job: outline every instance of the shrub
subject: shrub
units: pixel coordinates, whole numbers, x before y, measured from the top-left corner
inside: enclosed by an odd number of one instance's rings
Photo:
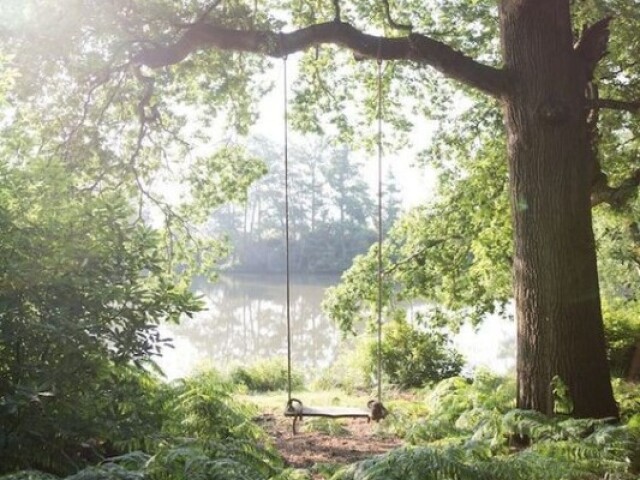
[[[235,384],[245,386],[249,391],[260,392],[286,390],[288,386],[288,372],[286,363],[281,358],[274,358],[260,361],[248,366],[239,366],[233,369],[230,374],[231,381]],[[292,371],[292,387],[294,390],[303,388],[304,383],[303,376],[298,372]]]
[[[142,367],[149,366],[168,340],[159,334],[158,325],[163,321],[177,321],[184,312],[190,314],[200,309],[200,303],[185,285],[176,285],[167,271],[166,247],[159,232],[132,220],[136,212],[125,190],[80,193],[67,167],[53,159],[33,161],[21,168],[9,168],[7,161],[0,166],[0,268],[0,373],[0,473],[22,468],[39,469],[58,474],[66,474],[106,455],[117,453],[114,444],[126,438],[144,438],[148,426],[153,426],[155,410],[147,405],[145,391],[150,382]]]
[[[603,306],[603,313],[605,324],[605,332],[607,343],[608,354],[611,372],[613,376],[625,377],[627,375],[633,353],[640,339],[640,320],[637,315],[638,307],[637,302],[619,302],[615,303],[605,303]]]
[[[621,420],[627,420],[634,416],[640,419],[640,384],[630,382],[626,382],[620,379],[614,379],[612,383],[613,384],[614,394],[619,407]]]
[[[374,342],[373,338],[365,336],[347,340],[341,344],[337,357],[329,367],[323,371],[321,376],[316,380],[312,386],[315,389],[323,390],[340,389],[349,394],[370,390],[374,385],[374,379],[370,355],[371,344]]]
[[[20,468],[38,469],[58,474],[67,474],[110,455],[142,446],[162,425],[162,398],[166,387],[147,373],[126,365],[116,366],[106,362],[93,370],[93,380],[87,380],[75,391],[38,390],[37,386],[18,388],[0,398],[0,472],[8,472]]]
[[[421,328],[409,324],[404,317],[399,317],[384,326],[381,347],[382,369],[390,382],[396,384],[402,388],[421,387],[459,374],[463,365],[463,358],[452,346],[448,334],[442,330],[434,328]],[[373,373],[376,369],[378,347],[376,343],[371,343],[369,353],[369,367]]]
[[[255,408],[233,399],[234,386],[226,381],[214,370],[209,370],[188,378],[177,381],[174,385],[171,397],[166,404],[165,411],[166,420],[163,426],[163,434],[171,438],[189,437],[198,439],[217,440],[247,439],[256,440],[263,439],[265,433],[250,420],[255,414]]]

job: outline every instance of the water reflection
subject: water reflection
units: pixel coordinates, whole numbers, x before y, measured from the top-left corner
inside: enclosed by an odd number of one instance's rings
[[[260,359],[279,357],[286,358],[287,349],[286,308],[286,278],[280,275],[225,275],[215,285],[199,278],[194,284],[194,289],[203,296],[207,309],[190,319],[185,319],[181,325],[169,325],[164,327],[164,331],[174,338],[175,349],[166,351],[159,364],[170,379],[186,375],[201,365],[210,365],[222,370],[236,363],[248,364]],[[338,281],[336,276],[292,276],[291,287],[292,361],[295,369],[315,371],[328,366],[333,359],[339,340],[339,333],[322,314],[321,303],[325,289]]]
[[[175,349],[166,349],[159,363],[169,379],[185,376],[201,366],[212,366],[222,371],[237,363],[248,365],[260,359],[279,357],[285,360],[287,352],[286,305],[286,278],[281,275],[223,275],[216,284],[211,284],[201,279],[194,282],[194,289],[202,295],[207,309],[178,325],[163,326],[163,332],[174,339]],[[340,341],[340,335],[336,328],[322,313],[321,304],[325,289],[339,280],[335,276],[303,276],[293,275],[291,283],[292,361],[294,369],[307,372],[309,377],[328,366],[335,358]],[[476,367],[488,368],[499,373],[506,373],[515,367],[515,326],[513,321],[491,316],[477,329],[465,325],[455,339],[454,344],[467,361],[465,372],[470,373]]]

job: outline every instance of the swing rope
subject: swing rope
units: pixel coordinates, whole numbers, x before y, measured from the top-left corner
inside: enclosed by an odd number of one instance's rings
[[[382,292],[383,288],[382,277],[383,273],[382,256],[383,228],[382,221],[382,199],[383,193],[382,188],[383,184],[382,177],[382,161],[383,157],[382,144],[382,62],[378,53],[377,66],[377,101],[378,99],[377,112],[378,127],[377,136],[378,170],[378,231],[377,266],[377,286],[378,290],[377,301],[377,401],[382,404],[382,349],[381,345],[382,341]]]
[[[288,96],[287,73],[287,55],[283,56],[284,114],[284,158],[285,202],[285,241],[286,285],[286,312],[287,334],[287,373],[288,401],[291,402],[292,396],[292,342],[291,325],[290,302],[290,283],[289,228],[289,186],[288,163]]]
[[[377,187],[378,203],[377,207],[378,225],[377,280],[377,394],[378,412],[370,416],[376,421],[386,416],[386,410],[382,405],[382,305],[383,277],[382,248],[383,236],[382,199],[383,195],[382,164],[383,156],[382,139],[383,135],[382,124],[382,109],[383,105],[382,96],[382,61],[378,51],[377,66],[377,141],[378,175]],[[288,92],[287,69],[287,55],[283,55],[283,73],[284,149],[283,153],[284,159],[285,231],[286,292],[287,359],[287,378],[288,408],[292,407],[295,401],[302,406],[300,401],[292,398],[292,342],[290,305],[291,301],[290,272],[290,238],[289,217],[288,126]],[[331,414],[326,416],[360,416],[352,413],[337,414]],[[295,429],[295,416],[294,418],[294,433]],[[371,407],[372,401],[367,405]]]

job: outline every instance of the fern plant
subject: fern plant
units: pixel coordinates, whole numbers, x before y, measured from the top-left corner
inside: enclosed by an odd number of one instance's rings
[[[251,421],[256,412],[254,407],[237,401],[233,398],[234,387],[223,380],[216,371],[207,371],[193,377],[180,381],[176,384],[173,397],[167,404],[166,420],[163,429],[165,435],[171,437],[189,437],[203,439],[216,439],[241,438],[261,441],[266,438],[264,432]]]
[[[483,373],[472,382],[459,378],[446,379],[426,394],[425,403],[429,414],[420,420],[401,413],[394,421],[405,425],[396,427],[396,432],[404,432],[405,438],[413,445],[357,464],[341,470],[334,476],[333,480],[420,479],[462,480],[488,478],[498,480],[550,480],[595,479],[637,480],[640,473],[640,421],[637,426],[631,420],[625,425],[611,425],[610,420],[572,419],[564,415],[548,417],[536,412],[514,409],[513,400],[515,396],[512,382]],[[512,446],[510,440],[517,437],[528,438],[529,446]]]
[[[436,449],[428,447],[407,447],[393,451],[389,454],[364,461],[342,470],[332,477],[332,480],[441,480],[447,479],[456,480],[480,480],[493,478],[486,472],[466,460],[464,450],[459,448]]]
[[[266,480],[279,473],[282,469],[282,465],[278,457],[268,450],[257,447],[254,443],[246,440],[224,441],[215,441],[211,440],[206,442],[191,441],[162,450],[151,458],[144,469],[145,475],[151,478],[161,480],[203,480],[240,478],[248,480]]]

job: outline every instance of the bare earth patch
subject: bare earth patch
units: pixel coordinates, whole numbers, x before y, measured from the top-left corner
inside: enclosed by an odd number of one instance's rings
[[[385,438],[375,434],[375,423],[369,423],[364,419],[323,420],[323,425],[331,426],[331,422],[335,422],[335,433],[331,434],[316,430],[312,419],[306,419],[302,422],[298,422],[298,434],[292,435],[292,419],[275,412],[263,414],[259,420],[263,427],[272,437],[277,448],[289,466],[297,468],[308,468],[316,464],[348,464],[383,453],[400,446],[402,442],[396,438]]]

